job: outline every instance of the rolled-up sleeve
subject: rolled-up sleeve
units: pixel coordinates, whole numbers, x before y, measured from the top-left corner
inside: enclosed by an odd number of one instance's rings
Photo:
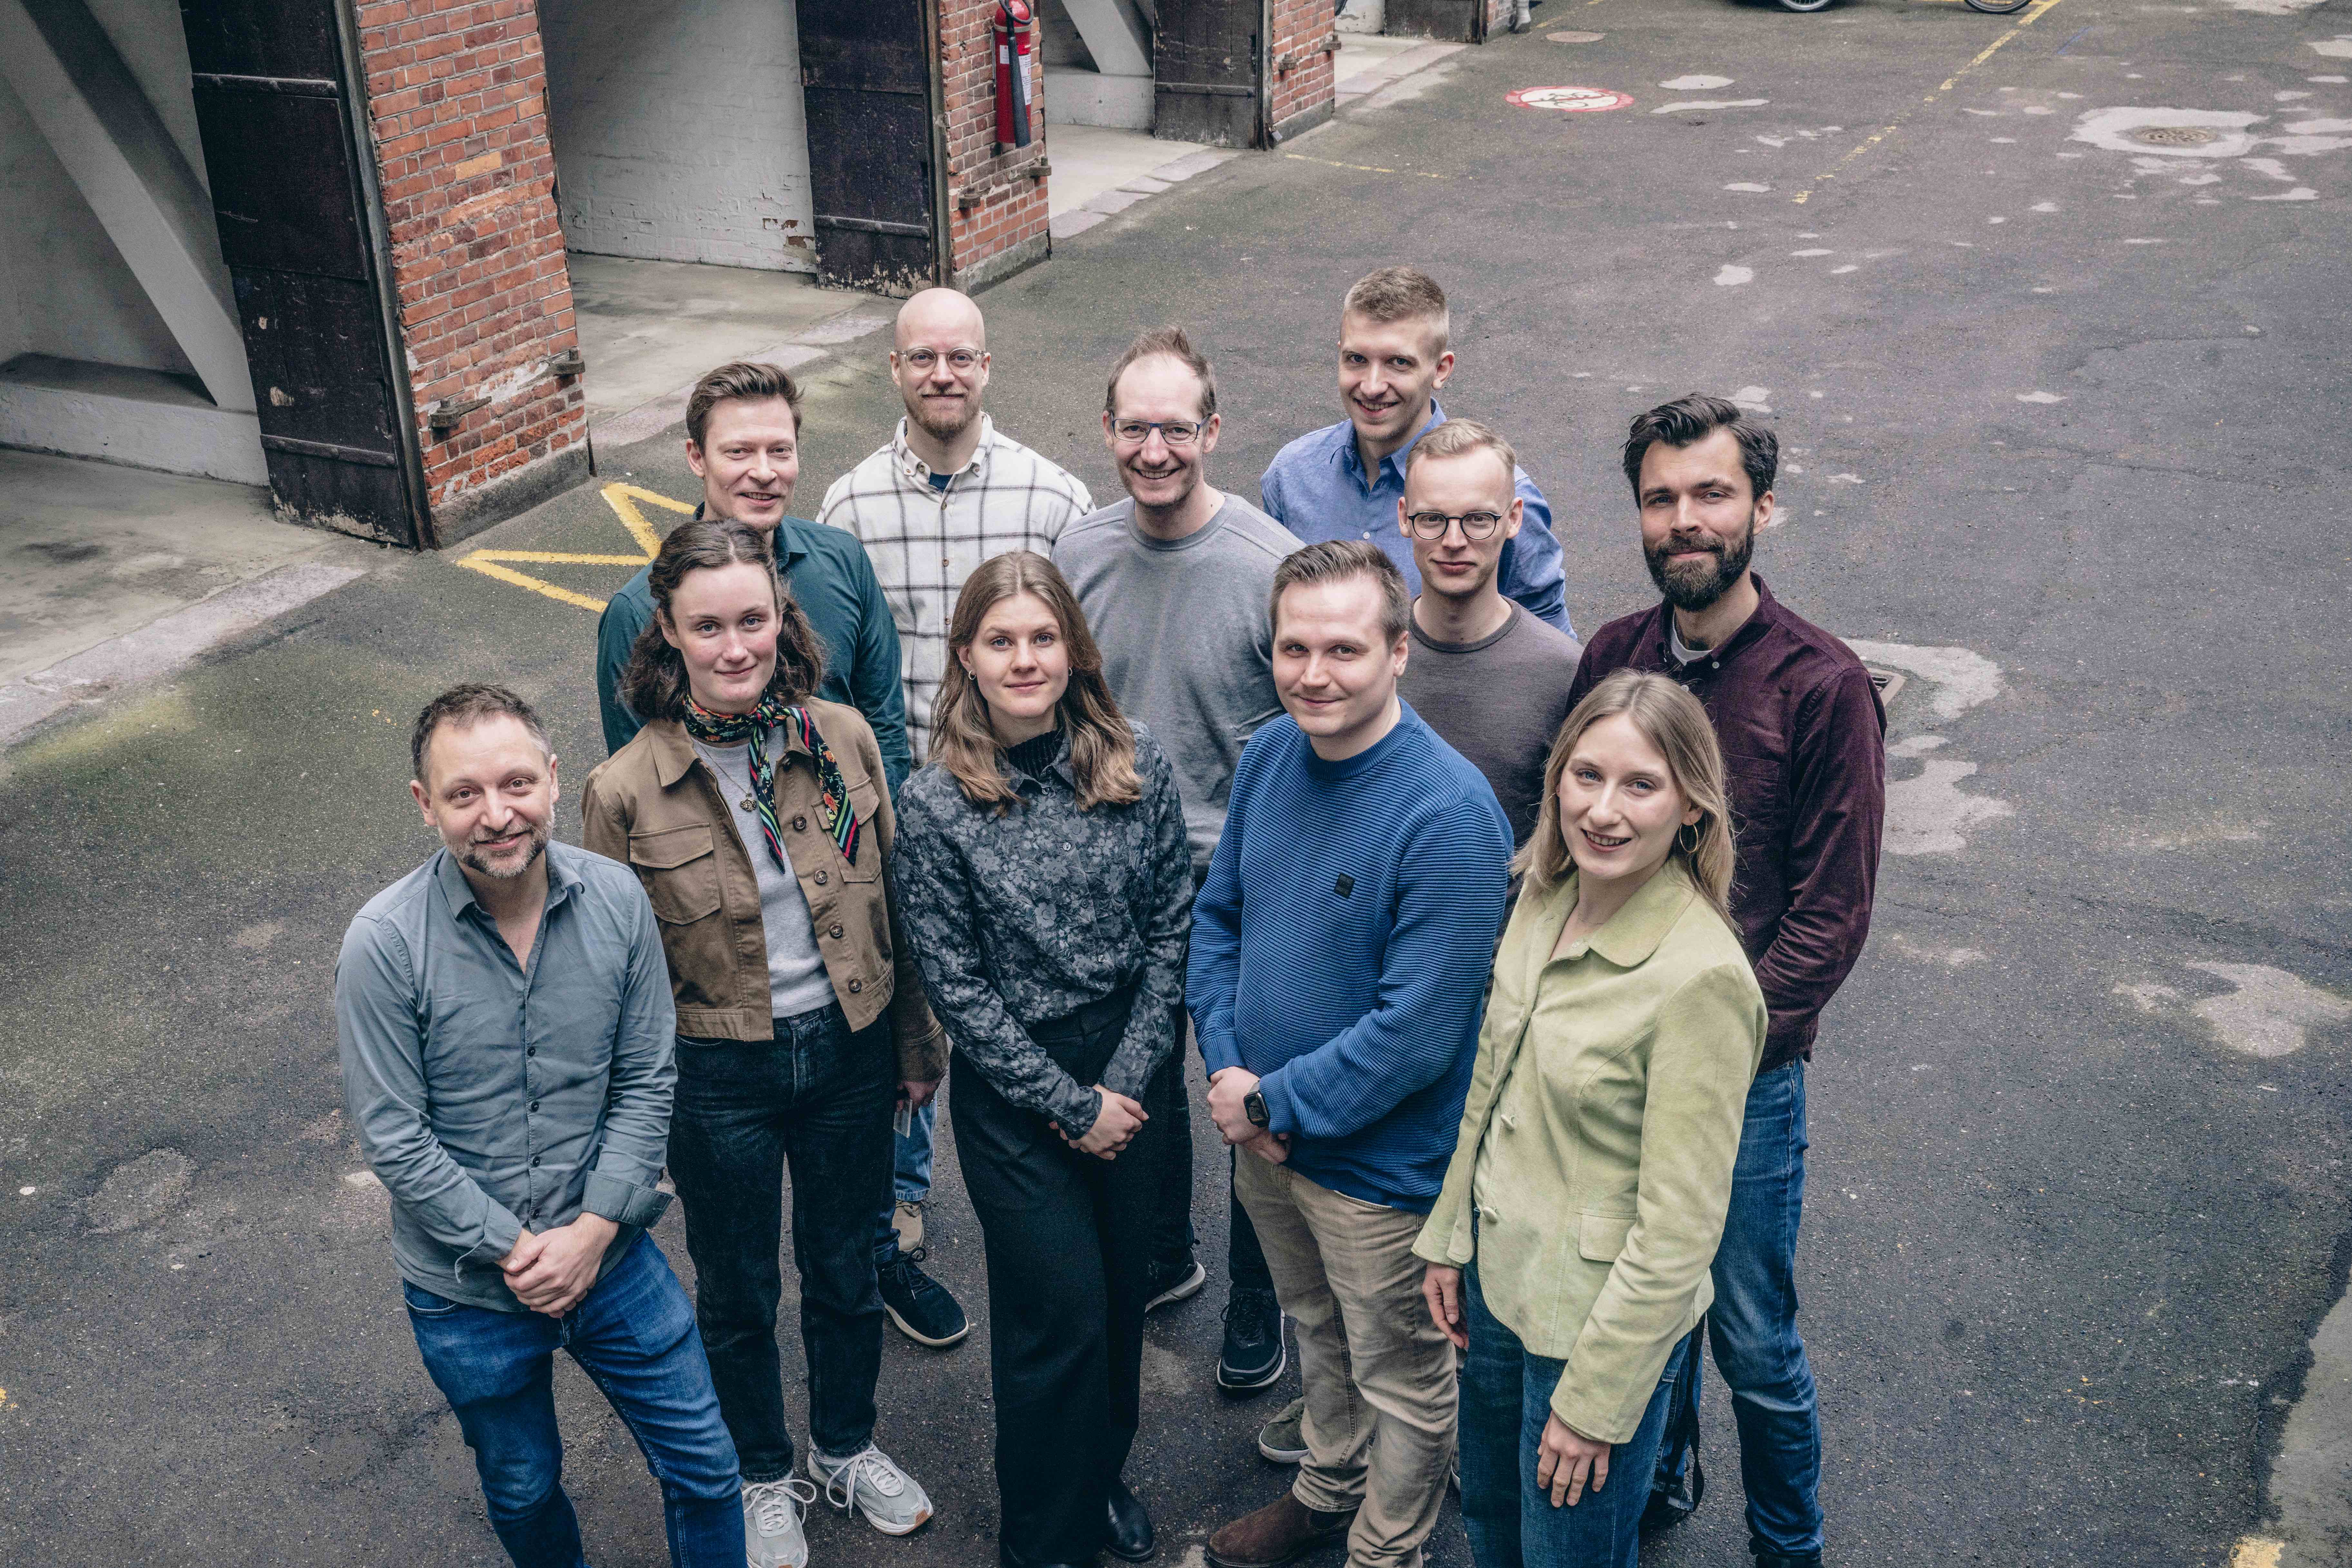
[[[650,1226],[664,1213],[670,1198],[656,1187],[664,1164],[676,1083],[674,1003],[667,968],[654,913],[640,889],[635,900],[636,917],[628,952],[620,1017],[610,1069],[604,1139],[583,1185],[583,1206],[622,1226]]]
[[[513,1212],[489,1195],[451,1156],[429,1126],[423,1056],[424,1034],[414,1000],[417,992],[411,956],[396,932],[383,922],[362,917],[348,931],[337,963],[335,994],[340,1057],[348,1115],[370,1167],[398,1206],[458,1262],[494,1263],[511,1251],[523,1230]]]
[[[1687,1328],[1725,1227],[1748,1091],[1762,1051],[1767,1017],[1746,972],[1722,965],[1692,975],[1657,1012],[1643,1112],[1635,1219],[1583,1326],[1550,1399],[1551,1409],[1570,1427],[1589,1439],[1616,1444],[1631,1441],[1678,1336]]]

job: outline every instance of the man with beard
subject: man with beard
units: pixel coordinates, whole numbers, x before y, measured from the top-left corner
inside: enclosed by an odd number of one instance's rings
[[[629,868],[549,838],[557,794],[555,762],[539,718],[516,694],[496,686],[466,685],[435,698],[412,732],[413,795],[444,845],[422,866],[370,900],[349,927],[336,967],[335,999],[346,1107],[365,1158],[393,1201],[393,1245],[410,1325],[428,1373],[450,1402],[478,1465],[490,1524],[517,1564],[583,1562],[579,1522],[560,1482],[562,1451],[551,1392],[551,1358],[559,1345],[585,1369],[636,1436],[664,1493],[672,1564],[739,1568],[746,1555],[737,1454],[722,1420],[691,1303],[646,1231],[669,1202],[659,1189],[676,1080],[673,997],[655,915]]]
[[[1867,937],[1884,814],[1884,712],[1865,668],[1840,640],[1786,609],[1749,568],[1756,533],[1773,521],[1777,438],[1722,398],[1692,394],[1634,419],[1622,458],[1637,502],[1643,552],[1663,603],[1603,626],[1588,645],[1569,698],[1571,704],[1618,668],[1665,672],[1705,704],[1724,750],[1734,811],[1737,865],[1731,912],[1770,1010],[1767,1043],[1747,1104],[1727,1226],[1714,1266],[1709,1341],[1732,1397],[1747,1494],[1751,1551],[1761,1568],[1818,1568],[1822,1546],[1816,1387],[1795,1322],[1794,1260],[1807,1149],[1804,1080],[1822,1009],[1851,970]],[[1679,1384],[1645,1524],[1671,1524],[1696,1508],[1705,1486],[1696,1458],[1699,1371],[1690,1357]]]
[[[1412,594],[1423,587],[1409,539],[1398,535],[1395,509],[1404,489],[1406,465],[1414,445],[1448,417],[1434,397],[1454,370],[1447,299],[1435,280],[1416,268],[1391,266],[1367,275],[1351,287],[1343,300],[1337,383],[1347,418],[1289,442],[1260,478],[1264,510],[1305,541],[1355,540],[1374,543],[1397,564]],[[1501,593],[1565,635],[1574,636],[1565,606],[1561,546],[1551,531],[1549,503],[1530,477],[1514,468],[1514,490],[1525,505],[1522,530],[1504,546],[1497,571]]]
[[[985,559],[1016,549],[1049,554],[1064,528],[1093,509],[1089,490],[1065,470],[997,430],[981,405],[991,368],[982,313],[969,298],[950,289],[930,289],[909,298],[898,315],[889,364],[907,412],[891,439],[829,487],[818,520],[861,541],[888,605],[902,651],[905,718],[914,765],[923,762],[948,651],[947,633],[963,582]],[[937,1100],[914,1111],[898,1140],[895,1168],[896,1208],[877,1230],[876,1264],[889,1320],[910,1339],[934,1349],[953,1345],[969,1333],[968,1317],[947,1289],[922,1270],[922,1204],[929,1190]]]
[[[1052,554],[1076,593],[1103,656],[1105,677],[1123,711],[1147,724],[1173,763],[1185,816],[1196,887],[1204,877],[1224,824],[1225,805],[1241,751],[1260,725],[1282,710],[1272,673],[1268,600],[1276,569],[1300,542],[1257,508],[1208,485],[1205,468],[1221,429],[1213,369],[1179,328],[1166,327],[1139,336],[1110,371],[1103,417],[1105,440],[1129,499],[1087,516],[1064,531]],[[1273,1281],[1245,1210],[1229,1197],[1229,1296],[1216,1381],[1230,1393],[1255,1392],[1279,1379],[1287,1360]],[[1172,1166],[1147,1310],[1190,1297],[1205,1282],[1205,1270],[1192,1257],[1191,1143]]]

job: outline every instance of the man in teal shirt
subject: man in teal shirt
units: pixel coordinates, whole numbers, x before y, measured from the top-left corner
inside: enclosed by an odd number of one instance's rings
[[[824,644],[825,675],[817,694],[858,708],[875,731],[893,794],[909,770],[898,637],[887,601],[862,544],[850,533],[785,515],[800,464],[797,442],[801,391],[785,372],[773,365],[740,362],[721,366],[700,380],[690,397],[687,413],[688,464],[704,483],[698,515],[722,516],[774,532],[779,573]],[[640,571],[610,600],[598,626],[597,682],[607,752],[618,752],[642,727],[618,692],[635,641],[653,619],[648,568]]]

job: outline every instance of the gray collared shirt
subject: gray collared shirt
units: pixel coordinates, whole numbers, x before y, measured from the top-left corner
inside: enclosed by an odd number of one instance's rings
[[[665,1209],[668,1197],[655,1187],[664,1164],[675,1078],[673,998],[656,921],[637,879],[628,868],[583,849],[551,842],[546,852],[550,892],[527,969],[520,964],[446,848],[369,901],[347,930],[336,969],[336,1005],[346,1107],[364,1155],[393,1199],[394,1255],[404,1279],[446,1299],[497,1310],[523,1311],[498,1267],[525,1227],[544,1232],[592,1210],[622,1226],[604,1258],[607,1268]]]

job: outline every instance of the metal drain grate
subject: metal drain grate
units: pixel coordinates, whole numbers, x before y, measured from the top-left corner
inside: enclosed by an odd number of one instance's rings
[[[2218,132],[2206,127],[2175,125],[2143,127],[2132,132],[2134,139],[2145,144],[2174,147],[2207,145],[2220,139]]]
[[[1890,703],[1905,686],[1907,678],[1904,673],[1875,667],[1866,667],[1870,679],[1879,694],[1883,705]]]

